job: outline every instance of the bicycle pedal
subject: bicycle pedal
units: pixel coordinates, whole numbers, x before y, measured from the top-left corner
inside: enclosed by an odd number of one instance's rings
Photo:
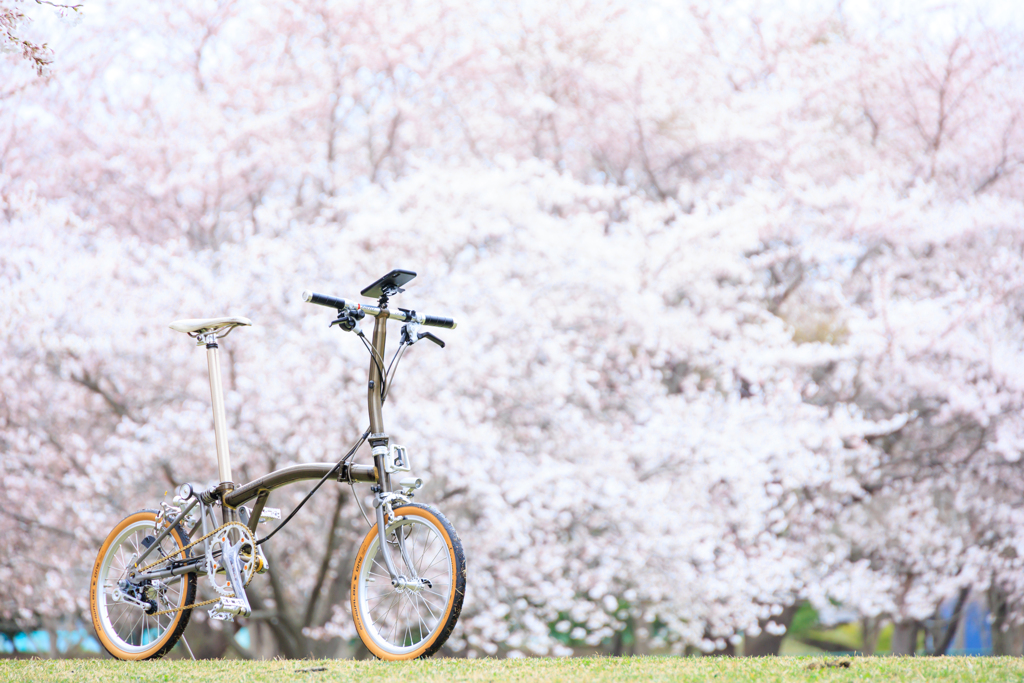
[[[241,599],[229,597],[222,597],[209,612],[210,617],[217,620],[232,621],[235,616],[249,616],[249,611],[246,607],[246,604]]]
[[[262,524],[272,520],[281,520],[281,509],[264,507],[260,514],[259,523]]]

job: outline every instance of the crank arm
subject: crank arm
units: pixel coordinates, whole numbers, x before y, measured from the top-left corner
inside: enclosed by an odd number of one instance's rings
[[[242,563],[239,553],[242,542],[241,540],[237,544],[230,546],[226,546],[223,553],[222,562],[230,579],[232,588],[235,594],[234,598],[242,602],[243,608],[238,614],[248,617],[251,613],[251,609],[245,593],[244,582],[240,569],[241,569]]]

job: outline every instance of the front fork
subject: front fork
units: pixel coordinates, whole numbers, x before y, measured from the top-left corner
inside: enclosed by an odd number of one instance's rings
[[[371,444],[375,467],[379,478],[377,486],[373,489],[376,493],[374,501],[379,546],[393,586],[397,588],[406,584],[406,577],[399,572],[387,548],[388,528],[387,518],[391,518],[391,524],[395,522],[391,501],[396,497],[392,490],[386,459],[390,449],[388,436],[383,431],[371,433],[369,440]],[[379,393],[374,388],[374,379],[370,381],[371,430],[374,425],[374,416],[378,417],[377,424],[380,424],[380,410]],[[401,533],[396,533],[396,538],[407,566],[413,571],[411,564],[408,560],[404,548],[404,540]],[[371,379],[377,368],[375,364],[371,362]],[[379,330],[375,327],[374,338],[376,343]],[[379,374],[375,379],[380,382]]]
[[[393,509],[393,500],[402,501],[402,497],[392,493],[378,492],[374,501],[379,546],[393,586],[397,588],[405,588],[418,587],[421,583],[421,579],[417,576],[415,567],[409,556],[405,542],[405,537],[401,530],[400,520],[395,516]],[[410,575],[403,574],[396,566],[388,548],[389,544],[388,539],[389,525],[386,520],[390,517],[390,529],[394,531],[398,548]]]

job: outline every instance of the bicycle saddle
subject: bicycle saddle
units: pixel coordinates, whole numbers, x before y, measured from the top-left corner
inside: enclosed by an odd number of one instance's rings
[[[242,317],[218,317],[220,318],[198,319],[183,319],[172,322],[169,326],[172,330],[190,334],[215,332],[227,328],[229,329],[238,326],[251,326],[252,322],[248,318]]]

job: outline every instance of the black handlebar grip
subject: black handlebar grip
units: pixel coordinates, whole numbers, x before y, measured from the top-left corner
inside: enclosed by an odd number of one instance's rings
[[[303,300],[310,303],[337,309],[345,309],[347,306],[345,299],[340,299],[326,295],[319,294],[308,291],[304,291],[302,295]]]
[[[454,329],[457,324],[455,320],[451,318],[441,317],[437,316],[425,315],[423,324],[426,325],[450,329]]]

